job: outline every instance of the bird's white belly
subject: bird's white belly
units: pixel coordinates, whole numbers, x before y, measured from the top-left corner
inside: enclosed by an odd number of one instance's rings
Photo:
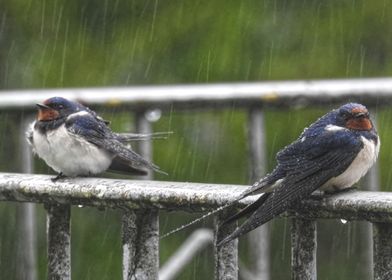
[[[348,168],[343,173],[336,177],[331,178],[330,180],[323,185],[320,189],[324,191],[333,191],[345,189],[350,187],[361,179],[367,172],[375,162],[377,158],[379,152],[380,144],[379,138],[376,144],[372,141],[365,138],[361,137],[362,142],[363,141],[364,145],[363,149],[359,152],[357,156]]]
[[[114,156],[102,149],[88,142],[81,137],[68,132],[64,125],[62,125],[57,129],[49,131],[45,134],[42,134],[36,130],[33,130],[33,145],[34,151],[40,157],[52,168],[56,171],[72,177],[80,175],[89,175],[101,173],[109,167]]]

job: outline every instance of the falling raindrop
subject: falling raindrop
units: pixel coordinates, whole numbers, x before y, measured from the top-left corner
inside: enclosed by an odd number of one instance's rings
[[[150,122],[155,122],[159,120],[160,119],[162,115],[162,111],[159,109],[154,109],[152,110],[148,110],[145,114],[146,119]]]

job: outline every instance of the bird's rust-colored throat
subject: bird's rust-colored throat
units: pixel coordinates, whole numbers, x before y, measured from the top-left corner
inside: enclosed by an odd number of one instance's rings
[[[347,128],[355,130],[368,131],[369,131],[372,129],[372,125],[371,121],[367,118],[361,118],[357,119],[351,119],[347,121],[346,126]]]
[[[369,118],[368,115],[368,111],[360,108],[355,108],[351,111],[353,115],[358,114],[363,114],[363,116],[356,118],[350,118],[346,123],[346,127],[350,129],[357,130],[366,131],[370,131],[373,127],[372,123]]]
[[[53,109],[40,108],[38,111],[38,115],[37,117],[38,121],[49,121],[57,119],[59,116],[59,112]]]

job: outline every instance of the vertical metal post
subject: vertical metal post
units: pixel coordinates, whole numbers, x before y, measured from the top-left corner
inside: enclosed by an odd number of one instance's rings
[[[158,278],[159,262],[159,219],[158,210],[146,210],[128,211],[124,213],[122,225],[123,255],[123,279],[131,280],[146,280]],[[140,112],[136,114],[136,124],[138,133],[151,133],[151,125],[145,117],[144,112]],[[150,140],[140,141],[139,152],[146,159],[151,160],[152,156],[152,146]],[[152,179],[153,175],[150,170],[145,179]]]
[[[361,266],[361,274],[367,279],[373,279],[373,251],[373,229],[371,223],[367,222],[362,222],[359,227],[360,235],[359,233],[360,242],[357,243],[360,244],[361,256],[361,261],[364,265]],[[363,181],[364,181],[365,189],[373,191],[379,191],[379,165],[377,160],[374,165],[369,171],[365,177]],[[375,117],[373,120],[373,124],[377,127],[377,121]]]
[[[292,221],[291,239],[292,255],[292,280],[316,280],[317,278],[316,262],[317,240],[317,232],[316,221],[312,220],[308,220],[299,218],[293,218]]]
[[[214,219],[215,229],[214,255],[215,261],[215,280],[238,280],[238,239],[233,240],[219,247],[216,246],[217,242],[216,241],[221,239],[220,237],[226,236],[236,229],[237,223],[227,225],[220,227],[221,222],[231,215],[226,211]]]
[[[70,227],[70,205],[55,205],[51,204],[46,206],[47,214],[47,234],[48,242],[47,240],[48,272],[47,279],[52,280],[67,280],[71,279],[71,249],[70,245],[71,240]]]
[[[18,206],[18,257],[21,267],[18,271],[18,279],[24,279],[37,280],[37,259],[36,216],[36,207],[34,203],[25,203]],[[26,130],[28,126],[32,122],[32,118],[24,118],[20,124],[20,143],[19,143],[21,154],[21,171],[24,173],[33,173],[33,163],[31,150],[26,139]]]
[[[266,146],[264,116],[262,109],[258,107],[255,108],[250,108],[249,115],[248,132],[249,146],[250,154],[249,154],[251,170],[251,182],[252,184],[266,174]],[[253,262],[251,268],[252,273],[256,279],[261,279],[266,280],[270,279],[270,237],[269,224],[266,224],[252,231],[248,234],[250,258]]]
[[[365,187],[368,190],[375,191],[379,191],[379,165],[377,160],[373,167],[369,170],[368,174],[364,177]]]
[[[159,261],[159,253],[158,214],[158,210],[144,210],[130,211],[123,214],[123,230],[123,279],[131,280],[143,280],[158,279]]]
[[[138,112],[136,115],[136,129],[137,133],[146,134],[151,134],[152,132],[152,128],[151,124],[146,118],[145,113],[147,112],[141,111],[143,112]],[[139,141],[139,153],[146,159],[150,161],[152,161],[152,144],[150,139],[147,139],[143,141]],[[144,176],[143,179],[148,180],[154,179],[153,178],[153,172],[150,170],[148,170],[148,175]]]
[[[374,280],[387,280],[392,279],[392,233],[392,223],[373,223],[374,237]]]

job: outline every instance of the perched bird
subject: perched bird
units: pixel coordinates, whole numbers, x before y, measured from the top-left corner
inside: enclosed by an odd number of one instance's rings
[[[243,193],[236,201],[251,195],[262,194],[256,201],[222,223],[227,224],[247,215],[248,219],[229,235],[218,241],[218,245],[224,244],[262,225],[288,209],[300,200],[309,196],[316,190],[331,192],[340,191],[349,188],[365,175],[369,169],[375,162],[379,153],[380,141],[375,127],[370,119],[368,110],[365,106],[355,103],[349,103],[324,115],[309,127],[305,129],[298,139],[280,151],[276,156],[277,164],[274,170]]]
[[[130,141],[143,139],[147,135],[114,133],[108,126],[109,123],[100,117],[93,111],[79,103],[71,101],[61,97],[53,97],[43,102],[43,104],[37,104],[38,108],[38,113],[37,118],[29,127],[27,133],[27,138],[32,147],[34,152],[41,158],[53,169],[58,172],[58,176],[52,179],[55,181],[60,178],[65,177],[87,176],[101,173],[107,170],[112,171],[128,172],[132,174],[145,175],[148,169],[163,173],[156,165],[148,161],[133,151],[126,143]]]

